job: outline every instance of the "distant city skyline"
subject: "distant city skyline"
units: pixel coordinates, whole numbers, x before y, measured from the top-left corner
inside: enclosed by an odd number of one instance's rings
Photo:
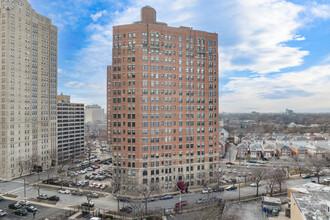
[[[53,22],[59,29],[59,55],[58,93],[63,92],[71,95],[73,102],[82,102],[86,104],[98,104],[105,108],[106,96],[106,66],[111,64],[112,38],[112,26],[120,24],[128,24],[140,20],[139,13],[140,8],[146,5],[150,5],[156,9],[159,20],[165,20],[171,26],[177,26],[183,25],[212,32],[219,33],[219,45],[220,89],[219,112],[283,112],[288,108],[296,112],[330,112],[330,91],[328,87],[330,80],[330,45],[329,41],[330,9],[330,2],[323,0],[312,1],[284,0],[270,0],[248,1],[241,0],[225,1],[207,1],[195,0],[189,1],[189,6],[184,0],[168,1],[163,0],[127,1],[100,1],[80,0],[72,1],[28,0],[37,11],[51,18]]]

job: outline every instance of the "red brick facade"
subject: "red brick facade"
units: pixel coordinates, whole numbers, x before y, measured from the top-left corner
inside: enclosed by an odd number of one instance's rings
[[[168,190],[174,189],[177,181],[182,181],[191,186],[197,186],[210,179],[211,183],[219,159],[218,114],[218,34],[199,31],[186,27],[169,27],[164,23],[156,22],[156,12],[151,7],[143,7],[142,12],[142,21],[127,25],[113,26],[113,41],[112,66],[108,68],[108,89],[107,106],[108,142],[111,146],[115,174],[125,178],[125,185],[129,188],[136,184],[154,184],[161,189]]]

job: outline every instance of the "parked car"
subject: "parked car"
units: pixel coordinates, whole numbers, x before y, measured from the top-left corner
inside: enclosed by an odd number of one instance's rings
[[[30,206],[30,202],[26,200],[22,200],[20,201],[19,201],[16,203],[22,206]]]
[[[147,199],[148,202],[152,202],[155,201],[155,198],[151,197]],[[143,199],[142,202],[146,202],[146,199]]]
[[[28,206],[24,208],[29,212],[30,212],[34,213],[38,211],[38,209],[36,207],[32,206]]]
[[[73,170],[74,168],[74,166],[70,166],[69,165],[68,170]]]
[[[308,174],[301,177],[304,179],[307,179],[312,177]]]
[[[237,169],[233,169],[233,173],[237,173]]]
[[[91,167],[87,167],[86,170],[89,171],[93,171],[95,170]]]
[[[330,178],[325,178],[324,181],[326,183],[330,183]]]
[[[60,197],[56,195],[55,195],[48,197],[47,200],[52,201],[59,201],[60,199]]]
[[[2,217],[6,215],[7,213],[3,210],[0,209],[0,217]]]
[[[48,198],[47,194],[41,194],[41,195],[37,197],[37,199],[41,199],[46,200]]]
[[[224,187],[217,187],[219,188],[214,188],[213,191],[216,192],[220,192],[224,191]]]
[[[99,194],[95,193],[91,193],[91,194],[86,195],[91,198],[99,198]]]
[[[14,213],[15,215],[26,216],[28,213],[26,209],[18,209],[14,211]]]
[[[202,195],[203,194],[211,193],[213,191],[210,189],[203,189],[202,191]]]
[[[216,197],[212,197],[211,200],[212,201],[217,201],[221,202],[222,200],[222,198],[218,196],[214,196]]]
[[[4,199],[1,195],[0,198],[0,202],[4,201]]]
[[[181,205],[179,201],[177,204],[176,202],[175,207],[179,207],[188,206],[188,202],[186,201],[181,201]]]
[[[207,202],[207,198],[200,198],[195,202],[198,204]]]
[[[59,193],[64,194],[70,194],[70,190],[66,189],[61,189],[57,192]]]
[[[130,202],[131,201],[130,198],[126,197],[120,197],[118,198],[120,202]]]
[[[133,210],[133,208],[129,206],[125,206],[121,208],[120,211],[121,212],[131,213]]]
[[[229,161],[230,162],[226,162],[227,165],[234,165],[234,163]]]
[[[90,202],[91,203],[85,202],[81,204],[81,206],[88,207],[94,207],[94,203]]]
[[[20,209],[23,207],[19,204],[15,203],[12,203],[8,205],[8,208],[13,209]]]
[[[76,195],[81,196],[83,195],[83,191],[79,190],[75,190],[71,192],[72,195]]]
[[[253,182],[255,183],[253,183],[249,186],[254,187],[261,186],[261,184],[259,183]]]
[[[236,190],[237,188],[237,187],[233,185],[226,188],[227,191]]]
[[[164,200],[171,199],[174,197],[172,195],[166,194],[167,195],[162,195],[164,196],[160,197],[160,200]]]
[[[103,220],[99,217],[93,217],[89,220]]]

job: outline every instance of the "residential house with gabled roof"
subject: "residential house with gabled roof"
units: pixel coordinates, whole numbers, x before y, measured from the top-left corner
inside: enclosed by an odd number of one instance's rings
[[[269,144],[274,146],[276,143],[276,139],[272,137],[269,137],[265,139],[264,142],[265,144]]]
[[[307,154],[308,154],[308,150],[307,147],[296,145],[291,145],[290,147],[293,154],[298,155],[298,159],[305,159]]]
[[[268,158],[267,159],[271,158],[275,156],[276,152],[275,146],[269,144],[265,144],[264,146],[263,144],[263,152],[264,158]]]
[[[239,159],[245,159],[248,155],[249,154],[248,149],[248,145],[244,143],[241,143],[237,145],[237,153],[236,157]]]
[[[252,142],[251,138],[247,137],[243,137],[241,140],[241,142],[249,146],[250,146]]]
[[[276,147],[277,154],[282,158],[292,157],[290,156],[292,156],[292,152],[290,147],[287,146],[282,144],[278,144]]]
[[[227,151],[226,147],[226,143],[223,139],[219,139],[219,157],[224,157],[226,153],[226,149]]]
[[[226,141],[227,140],[229,136],[229,132],[227,131],[223,128],[219,128],[219,139],[222,139]]]
[[[310,140],[309,139],[311,145],[318,146],[326,148],[330,148],[328,140],[324,137],[318,136],[314,136],[316,137],[311,137]]]
[[[308,147],[307,145],[308,154],[313,157],[321,159],[322,158],[325,156],[325,149],[319,146],[317,146],[309,145]]]
[[[292,144],[292,145],[305,146],[310,145],[310,143],[309,139],[305,138],[307,137],[301,136],[297,136],[299,137],[296,137],[291,140]]]
[[[290,139],[286,136],[284,137],[280,140],[281,143],[288,146],[292,144]]]
[[[262,154],[262,149],[261,145],[257,144],[253,144],[250,146],[250,150],[251,158],[255,159],[260,158],[261,158]]]
[[[254,144],[258,144],[261,145],[263,144],[263,138],[259,137],[256,137],[256,138],[252,140],[253,145]]]

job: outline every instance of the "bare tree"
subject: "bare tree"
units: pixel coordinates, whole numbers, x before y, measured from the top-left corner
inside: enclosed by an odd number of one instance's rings
[[[301,177],[303,173],[308,172],[308,168],[305,163],[302,162],[298,155],[293,155],[292,158],[294,163],[294,167],[299,173],[300,177]]]
[[[144,203],[145,210],[145,214],[149,213],[148,212],[148,201],[152,194],[156,193],[158,190],[158,189],[155,184],[151,183],[150,184],[146,184],[140,185],[136,187],[133,188],[135,188],[135,192],[137,192],[138,196],[140,196],[142,197],[145,204]]]
[[[286,179],[286,172],[285,168],[281,168],[283,169],[277,169],[274,174],[274,178],[275,178],[277,184],[278,184],[280,194],[282,191],[282,185],[285,183]]]
[[[327,161],[326,160],[322,158],[323,159],[315,158],[311,158],[309,162],[309,163],[311,166],[311,167],[315,173],[318,180],[318,183],[320,183],[320,176],[321,172],[325,167],[327,165]]]
[[[264,168],[255,168],[254,170],[253,168],[252,175],[253,179],[256,184],[256,196],[258,196],[259,191],[259,187],[261,180],[263,180],[266,174],[266,169]]]
[[[221,182],[223,178],[223,177],[225,174],[225,172],[219,168],[218,172],[214,172],[214,176],[216,180],[217,185],[218,189],[222,184],[222,182]]]
[[[270,194],[270,197],[271,195],[272,197],[275,190],[277,185],[276,176],[275,178],[276,174],[276,170],[271,170],[273,171],[268,171],[265,177],[266,181],[265,181],[267,192],[271,193]]]
[[[20,175],[20,179],[21,178],[23,173],[27,166],[26,165],[26,161],[23,161],[21,156],[19,156],[18,163]]]

